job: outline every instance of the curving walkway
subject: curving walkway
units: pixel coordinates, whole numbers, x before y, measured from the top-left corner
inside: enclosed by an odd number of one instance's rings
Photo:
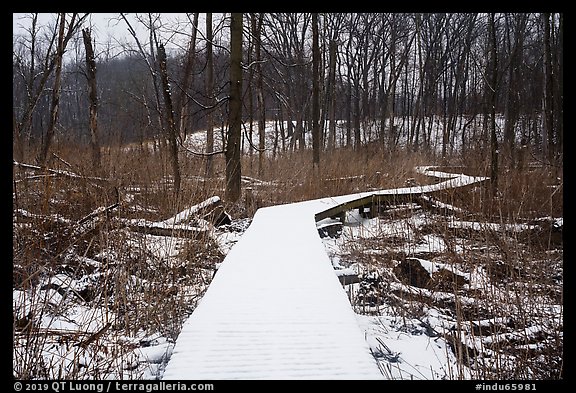
[[[316,229],[317,214],[371,195],[382,194],[430,193],[443,189],[463,186],[486,180],[484,178],[453,174],[449,180],[430,186],[412,187],[320,199],[258,209],[250,226],[239,241],[229,252],[197,308],[185,322],[163,376],[165,380],[260,379],[384,379],[365,340],[347,296],[336,275]],[[419,169],[425,172],[430,168],[424,167]]]

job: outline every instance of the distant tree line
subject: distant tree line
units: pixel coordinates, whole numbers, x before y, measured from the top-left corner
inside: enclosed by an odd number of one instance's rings
[[[517,161],[522,149],[528,148],[552,163],[563,159],[563,15],[559,13],[249,13],[242,14],[242,85],[241,103],[243,131],[250,137],[249,151],[262,153],[265,147],[263,129],[265,120],[288,121],[276,148],[302,149],[308,146],[306,135],[314,130],[315,163],[320,160],[318,151],[327,152],[336,147],[336,139],[353,149],[377,141],[384,149],[394,150],[403,139],[410,150],[431,150],[433,118],[442,121],[441,156],[464,152],[468,149],[485,148],[501,160]],[[22,21],[26,32],[13,38],[13,132],[14,154],[21,159],[31,156],[43,161],[51,138],[64,138],[77,143],[109,145],[153,141],[170,150],[193,132],[227,125],[229,121],[231,48],[230,43],[231,14],[188,14],[188,22],[173,27],[159,14],[139,14],[135,23],[119,14],[117,20],[133,32],[136,23],[149,33],[145,40],[134,35],[133,44],[113,49],[113,43],[96,43],[87,14],[55,14],[54,25],[39,25],[36,14]],[[92,41],[93,63],[88,61],[86,39]],[[207,153],[214,153],[213,139]]]

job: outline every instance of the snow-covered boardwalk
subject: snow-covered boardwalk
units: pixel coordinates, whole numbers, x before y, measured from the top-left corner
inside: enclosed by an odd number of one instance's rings
[[[354,312],[329,260],[316,228],[315,215],[343,203],[366,197],[370,192],[262,208],[257,211],[250,226],[239,241],[229,252],[197,308],[185,323],[163,376],[166,380],[247,379],[383,379],[382,375],[359,326]],[[486,178],[452,175],[458,176],[438,185],[387,190],[380,192],[423,193],[470,184]]]

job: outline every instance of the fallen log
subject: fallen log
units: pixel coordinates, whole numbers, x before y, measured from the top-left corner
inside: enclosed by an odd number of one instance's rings
[[[167,236],[187,238],[200,239],[207,235],[210,230],[209,225],[205,225],[202,227],[174,224],[176,225],[167,225],[162,222],[152,222],[145,220],[138,219],[136,220],[122,220],[122,223],[131,231],[150,235],[161,236]]]
[[[20,208],[15,210],[13,218],[15,222],[27,222],[40,221],[53,222],[59,224],[72,225],[72,221],[68,219],[56,214],[46,215],[32,213],[24,209]]]
[[[463,209],[457,207],[440,201],[435,199],[430,196],[420,195],[416,199],[423,207],[429,210],[435,211],[443,215],[447,214],[451,214],[466,213]]]
[[[59,177],[66,177],[72,179],[86,180],[99,183],[109,183],[111,180],[104,178],[100,177],[86,176],[75,173],[70,171],[58,170],[42,167],[40,166],[22,163],[13,160],[13,166],[34,171],[39,172],[43,172],[44,176]],[[36,176],[28,179],[36,179],[41,177]],[[22,181],[17,179],[16,182]]]
[[[141,219],[129,220],[122,220],[122,223],[132,231],[145,234],[159,236],[170,236],[197,239],[202,238],[210,233],[214,226],[224,225],[231,222],[231,218],[224,210],[221,200],[218,196],[214,196],[205,200],[198,204],[194,205],[163,221],[154,222]]]
[[[210,197],[202,202],[184,210],[172,217],[157,224],[164,225],[170,227],[184,223],[189,223],[199,218],[203,219],[210,222],[216,226],[228,224],[231,222],[231,218],[224,210],[221,199],[217,196]]]

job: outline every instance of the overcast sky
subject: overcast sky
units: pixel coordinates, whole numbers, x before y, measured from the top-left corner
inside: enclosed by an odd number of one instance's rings
[[[96,46],[110,44],[115,47],[119,47],[123,44],[128,44],[133,47],[134,42],[134,38],[129,34],[126,22],[121,19],[119,13],[91,13],[87,22],[93,26],[92,38],[96,41]],[[180,42],[182,44],[188,42],[190,33],[189,22],[186,13],[161,13],[161,17],[162,23],[169,27],[168,32],[162,32],[160,33],[165,42],[176,43]],[[30,27],[31,22],[29,13],[13,13],[13,35],[19,35],[25,33],[26,29]],[[137,14],[133,13],[125,14],[136,31],[138,36],[142,43],[148,42],[148,35],[146,29],[135,19]],[[56,19],[56,13],[40,13],[38,21],[39,26],[44,26],[53,25]],[[205,25],[205,21],[204,14],[200,14],[199,27],[203,32]],[[168,50],[171,45],[167,45]],[[147,14],[139,14],[144,16]]]
[[[90,22],[94,27],[94,32],[104,37],[100,38],[105,38],[108,34],[115,35],[127,35],[126,23],[119,23],[112,19],[118,19],[119,15],[118,13],[92,13],[90,16]],[[17,34],[22,32],[22,28],[30,25],[29,13],[13,13],[13,33]],[[57,14],[53,13],[39,13],[39,24],[44,25],[53,24]]]

